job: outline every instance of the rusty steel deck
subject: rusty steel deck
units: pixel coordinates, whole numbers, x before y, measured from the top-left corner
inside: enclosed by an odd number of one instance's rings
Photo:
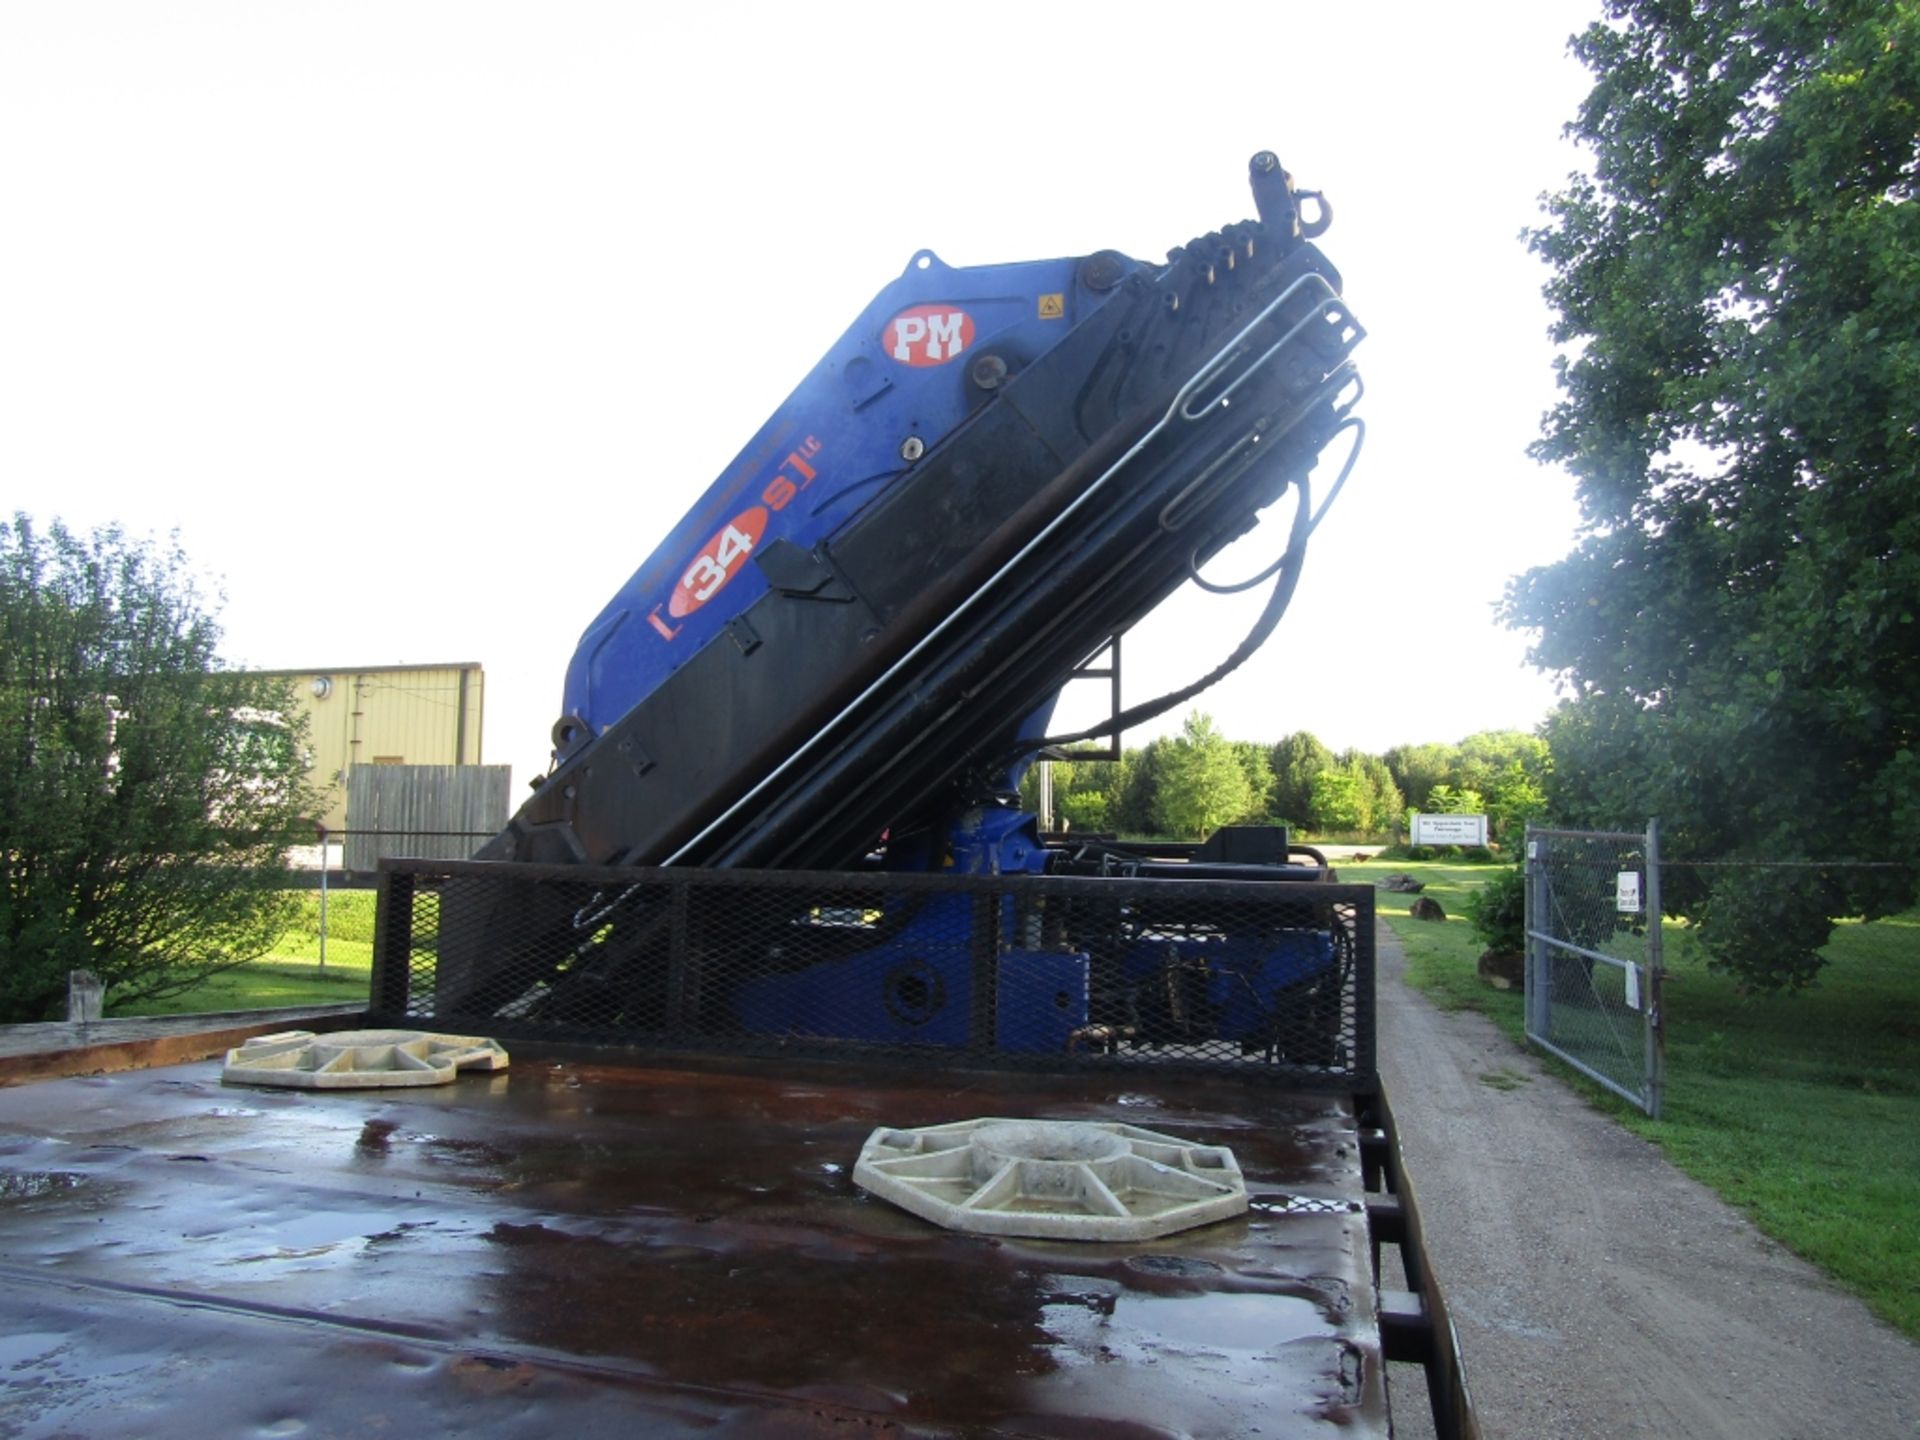
[[[0,1434],[19,1437],[648,1436],[1385,1436],[1390,1427],[1357,1132],[1349,1101],[1148,1071],[1058,1077],[720,1065],[616,1065],[516,1055],[514,1069],[435,1090],[307,1093],[224,1088],[212,1062],[0,1088]],[[871,1127],[943,1122],[990,1114],[1126,1121],[1233,1146],[1256,1197],[1249,1215],[1157,1242],[1111,1246],[977,1238],[943,1232],[855,1189],[849,1171]]]

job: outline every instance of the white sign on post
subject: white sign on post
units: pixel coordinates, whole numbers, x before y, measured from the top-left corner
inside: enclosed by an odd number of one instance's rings
[[[1616,908],[1619,913],[1636,914],[1642,911],[1641,878],[1637,871],[1627,871],[1616,874]]]
[[[1411,843],[1417,845],[1444,845],[1485,846],[1488,842],[1488,823],[1486,814],[1423,814],[1415,811],[1411,819]]]

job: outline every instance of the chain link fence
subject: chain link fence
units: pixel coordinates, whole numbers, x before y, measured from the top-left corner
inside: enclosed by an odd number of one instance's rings
[[[1920,1023],[1912,1019],[1912,1000],[1920,979],[1920,911],[1913,908],[1920,866],[1843,861],[1670,860],[1660,856],[1657,825],[1642,832],[1579,832],[1530,827],[1527,834],[1527,1037],[1656,1117],[1665,1089],[1670,961],[1683,965],[1686,990],[1676,1039],[1694,1063],[1711,1062],[1711,1050],[1759,1046],[1776,1074],[1847,1072],[1865,1089],[1910,1090]],[[1664,912],[1691,917],[1659,922]]]
[[[1741,958],[1740,938],[1761,937],[1783,976],[1802,970],[1809,978],[1824,969],[1821,963],[1901,964],[1920,960],[1920,913],[1912,909],[1920,887],[1920,865],[1850,860],[1706,860],[1666,858],[1661,867],[1664,903],[1676,912],[1711,915],[1708,927],[1728,936],[1707,948],[1720,963]],[[1803,948],[1809,958],[1804,964],[1793,964],[1793,955]]]
[[[1663,976],[1660,882],[1656,827],[1643,832],[1578,832],[1529,827],[1526,833],[1527,911],[1526,1033],[1531,1040],[1655,1117],[1660,1114],[1664,1076],[1660,999]]]
[[[1911,903],[1920,889],[1920,867],[1895,863],[1847,861],[1666,861],[1661,870],[1667,904],[1707,917],[1704,926],[1668,922],[1667,1021],[1676,1064],[1734,1075],[1766,1074],[1784,1083],[1804,1081],[1883,1095],[1920,1094],[1920,910]],[[1736,925],[1713,934],[1732,906]]]
[[[1174,1065],[1207,1069],[1255,1069],[1299,1085],[1366,1091],[1373,1085],[1373,890],[1366,886],[1304,883],[586,868],[395,860],[383,862],[372,1003],[376,1023],[707,1052],[805,1054],[1014,1065]]]

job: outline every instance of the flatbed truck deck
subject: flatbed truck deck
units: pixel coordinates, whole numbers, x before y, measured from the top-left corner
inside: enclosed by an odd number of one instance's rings
[[[1380,1295],[1374,1269],[1382,1214],[1405,1219],[1376,1162],[1386,1141],[1348,1097],[1249,1088],[1228,1077],[1133,1071],[1056,1075],[678,1059],[534,1046],[504,1072],[413,1091],[307,1092],[223,1087],[214,1061],[0,1088],[0,1432],[12,1436],[703,1435],[1101,1436],[1390,1435],[1386,1359],[1409,1301]],[[1248,1215],[1156,1241],[1118,1245],[986,1238],[941,1230],[856,1189],[849,1176],[863,1139],[876,1125],[954,1121],[984,1114],[1125,1121],[1232,1146],[1253,1191]]]

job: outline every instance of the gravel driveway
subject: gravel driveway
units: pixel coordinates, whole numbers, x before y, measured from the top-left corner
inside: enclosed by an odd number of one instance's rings
[[[1661,1157],[1659,1150],[1597,1113],[1479,1015],[1439,1012],[1404,984],[1402,949],[1384,924],[1379,930],[1381,1067],[1425,1225],[1432,1264],[1453,1311],[1485,1440],[1551,1440],[1646,1435],[1704,1440],[1899,1440],[1920,1435],[1920,1349]]]

